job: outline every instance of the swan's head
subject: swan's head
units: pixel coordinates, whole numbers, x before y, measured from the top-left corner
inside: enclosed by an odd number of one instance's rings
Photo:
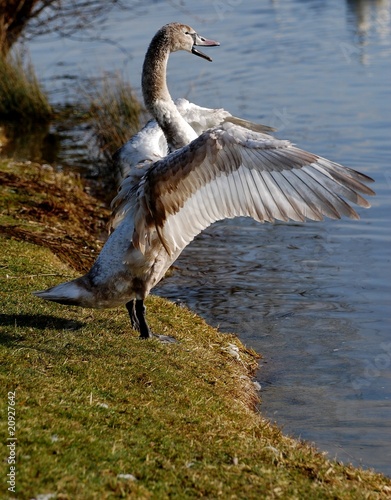
[[[182,50],[188,51],[209,61],[213,61],[210,57],[199,50],[195,47],[202,46],[220,46],[219,42],[213,40],[209,40],[199,35],[194,29],[187,25],[178,23],[171,23],[162,28],[166,30],[170,40],[170,48],[171,52]]]

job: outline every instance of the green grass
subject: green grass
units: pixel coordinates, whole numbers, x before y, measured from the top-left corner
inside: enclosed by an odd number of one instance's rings
[[[61,222],[75,226],[78,206],[73,211],[67,181],[57,174],[39,170],[37,166],[0,164],[0,171],[6,180],[0,198],[0,383],[2,409],[0,426],[1,440],[5,444],[7,435],[6,402],[8,391],[16,391],[17,447],[17,499],[31,499],[39,494],[52,493],[59,499],[157,498],[198,498],[367,499],[390,498],[391,481],[382,475],[330,461],[307,444],[287,437],[255,410],[256,394],[250,376],[257,365],[257,355],[242,345],[236,336],[219,333],[190,311],[157,297],[150,297],[147,302],[149,323],[154,331],[175,336],[181,343],[167,346],[156,341],[141,341],[131,328],[125,308],[102,311],[73,308],[42,301],[32,296],[31,291],[44,288],[77,275],[69,257],[65,265],[62,253],[56,256],[44,245],[50,228],[58,228]],[[51,193],[64,187],[64,206],[56,197],[56,210],[48,210],[43,221],[42,210]],[[7,451],[4,446],[0,463],[0,477],[5,478],[8,471]],[[230,343],[240,348],[240,360],[229,353]],[[83,208],[79,223],[91,224]],[[80,194],[82,207],[88,206],[88,196]],[[4,478],[0,496],[7,498]],[[30,210],[23,212],[20,207],[28,202]],[[14,176],[11,185],[8,179],[11,169]],[[27,236],[29,225],[34,236]],[[76,185],[74,195],[81,189]]]
[[[36,76],[31,62],[19,52],[14,52],[5,57],[0,54],[0,118],[4,120],[18,120],[20,128],[27,128],[33,123],[45,123],[49,121],[53,114],[53,112],[46,95]]]

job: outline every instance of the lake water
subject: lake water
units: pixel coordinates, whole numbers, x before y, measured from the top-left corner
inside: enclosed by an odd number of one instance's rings
[[[213,64],[181,52],[173,55],[169,65],[169,85],[174,97],[184,96],[202,106],[226,108],[233,114],[278,128],[277,137],[288,138],[301,147],[374,176],[376,193],[371,210],[359,210],[361,221],[328,221],[321,223],[261,225],[245,218],[217,223],[197,238],[185,251],[177,263],[175,273],[155,290],[158,294],[183,301],[222,331],[235,331],[244,343],[263,354],[257,379],[262,386],[262,413],[284,427],[285,431],[315,443],[333,457],[391,474],[391,330],[390,326],[391,181],[391,1],[348,0],[202,1],[144,2],[131,12],[112,12],[99,35],[116,43],[68,41],[52,36],[34,40],[30,45],[34,66],[56,102],[74,98],[78,89],[72,76],[95,76],[104,71],[120,70],[139,91],[142,60],[151,37],[161,25],[176,20],[190,24],[204,36],[221,41],[221,47],[210,49]]]

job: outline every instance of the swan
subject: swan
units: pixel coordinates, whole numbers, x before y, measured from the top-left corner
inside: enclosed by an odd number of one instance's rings
[[[138,176],[138,172],[137,166],[141,165],[143,161],[156,161],[164,157],[175,148],[169,144],[162,129],[156,120],[153,119],[148,121],[146,125],[119,149],[114,153],[113,158],[114,167],[118,175],[118,183],[120,184],[124,178],[130,175],[135,181]],[[183,98],[179,98],[174,101],[175,106],[182,117],[192,128],[197,136],[209,129],[228,121],[260,132],[267,133],[275,131],[275,128],[260,124],[255,124],[246,120],[233,116],[227,111],[223,109],[212,109],[199,106]]]
[[[146,54],[142,74],[142,86],[145,105],[154,117],[120,152],[121,161],[129,169],[113,202],[112,231],[100,254],[88,273],[81,277],[35,293],[38,297],[63,304],[95,308],[108,308],[126,304],[132,326],[140,332],[140,338],[154,337],[145,318],[144,300],[186,246],[204,229],[217,220],[239,216],[248,216],[260,222],[322,220],[324,215],[334,220],[346,216],[358,220],[358,215],[348,202],[367,208],[371,205],[361,194],[371,195],[375,194],[366,184],[373,180],[363,174],[296,147],[287,140],[276,139],[263,128],[233,117],[223,110],[208,110],[184,101],[174,102],[169,93],[166,82],[166,69],[170,52],[184,50],[209,60],[208,56],[199,51],[198,46],[218,46],[217,42],[203,38],[187,25],[172,22],[160,29],[153,38]],[[164,342],[168,337],[158,336]],[[198,121],[193,118],[198,112]]]
[[[113,154],[113,166],[116,172],[118,186],[126,179],[126,183],[121,187],[121,195],[113,201],[112,207],[118,199],[122,197],[122,193],[128,191],[130,186],[134,186],[140,181],[142,176],[151,163],[163,158],[175,148],[169,144],[162,129],[156,120],[152,119],[148,121],[146,125],[119,149]],[[174,102],[175,106],[182,117],[192,128],[197,136],[209,129],[226,122],[234,123],[261,132],[269,133],[276,130],[268,126],[254,123],[233,116],[227,111],[223,109],[213,109],[201,107],[183,98],[179,98]],[[116,227],[116,218],[112,218],[109,228],[111,232]]]

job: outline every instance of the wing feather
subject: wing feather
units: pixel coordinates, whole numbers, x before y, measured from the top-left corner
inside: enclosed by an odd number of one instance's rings
[[[357,212],[343,199],[365,207],[370,205],[358,192],[370,195],[375,193],[363,183],[372,181],[367,176],[295,147],[288,141],[278,140],[231,123],[225,124],[207,131],[188,145],[158,161],[147,171],[138,187],[135,204],[135,224],[133,244],[143,250],[150,239],[150,233],[157,233],[169,254],[177,254],[201,231],[217,220],[239,216],[248,216],[260,221],[289,220],[302,221],[306,219],[321,220],[326,216],[335,219],[345,215],[352,218],[358,218]]]

